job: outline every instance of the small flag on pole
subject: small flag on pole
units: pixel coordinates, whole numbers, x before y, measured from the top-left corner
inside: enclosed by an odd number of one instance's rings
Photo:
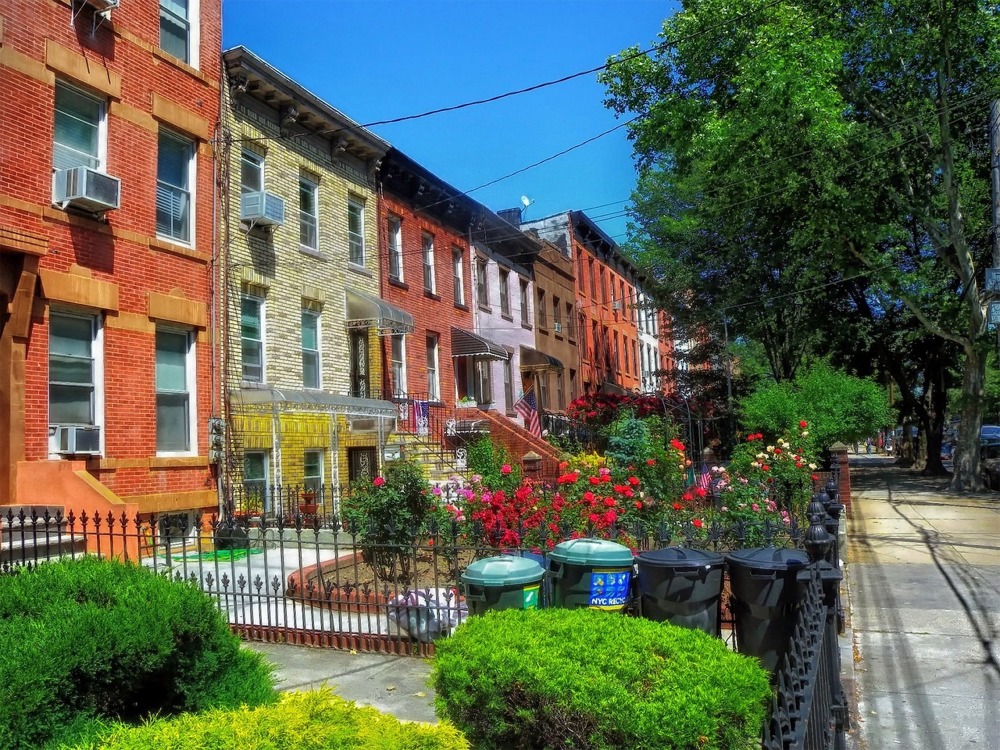
[[[702,466],[701,472],[696,481],[696,486],[703,489],[708,490],[711,488],[711,476],[707,464],[703,463]]]
[[[541,435],[541,427],[539,414],[536,400],[531,386],[514,405],[514,410],[523,418],[526,429],[534,435],[540,437]]]

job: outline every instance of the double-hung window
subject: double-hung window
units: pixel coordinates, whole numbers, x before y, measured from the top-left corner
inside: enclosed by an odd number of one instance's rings
[[[192,66],[197,66],[196,54],[198,25],[195,16],[197,0],[160,0],[159,6],[160,26],[160,48],[165,52]]]
[[[319,326],[319,315],[315,310],[303,309],[301,314],[302,379],[304,388],[317,389],[321,388],[320,367]]]
[[[477,303],[480,307],[489,308],[488,278],[487,276],[488,270],[488,260],[479,257],[476,264],[477,270],[476,278],[477,286]]]
[[[106,102],[60,82],[56,82],[53,151],[53,169],[60,170],[83,166],[103,171],[105,161],[106,127]]]
[[[455,246],[452,250],[453,280],[454,288],[454,301],[456,305],[465,305],[464,286],[463,251],[459,248]]]
[[[63,313],[52,311],[49,318],[49,424],[92,425],[97,424],[98,372],[98,333],[97,320],[94,316]]]
[[[553,296],[552,301],[552,313],[553,329],[558,333],[562,333],[561,300],[557,297]]]
[[[523,279],[519,279],[519,286],[520,318],[522,326],[530,327],[531,322],[529,302],[529,297],[528,282]]]
[[[509,281],[509,271],[505,269],[501,269],[499,273],[499,291],[501,314],[508,317],[511,316]]]
[[[193,451],[194,439],[192,428],[195,423],[193,415],[195,376],[193,335],[190,331],[158,328],[156,332],[156,365],[155,369],[157,422],[156,441],[158,453],[187,453]]]
[[[322,491],[323,480],[323,452],[316,450],[306,450],[303,455],[303,491],[308,492],[318,493]]]
[[[426,342],[426,361],[428,388],[428,400],[433,401],[440,401],[440,382],[438,364],[439,360],[438,351],[438,337],[435,335],[428,335]]]
[[[389,273],[389,278],[401,282],[404,281],[403,258],[402,225],[402,220],[398,217],[390,216],[387,223],[388,245]]]
[[[258,514],[266,512],[270,509],[269,486],[269,454],[262,451],[248,451],[244,453],[243,470],[243,476],[244,496],[241,503],[237,504],[236,511],[247,511]]]
[[[546,329],[547,326],[545,291],[538,288],[537,293],[537,306],[536,310],[538,326],[542,329]]]
[[[241,195],[252,193],[258,193],[264,191],[264,160],[262,156],[252,151],[244,149],[241,156]]]
[[[391,367],[393,396],[396,398],[405,398],[407,394],[406,371],[405,342],[404,334],[394,334],[391,338]]]
[[[248,295],[244,295],[241,300],[242,377],[244,381],[260,383],[264,381],[264,304],[262,299]]]
[[[300,246],[306,250],[319,251],[318,236],[318,184],[304,177],[299,177],[299,213],[300,235]]]
[[[434,263],[434,236],[426,232],[422,234],[422,252],[423,272],[424,290],[431,294],[436,294],[436,285]]]
[[[162,130],[159,132],[158,145],[157,197],[156,202],[156,227],[158,236],[185,243],[191,243],[192,217],[192,190],[194,170],[194,144],[189,140]]]
[[[351,198],[348,202],[348,231],[349,253],[349,262],[355,265],[364,267],[365,262],[364,215],[364,204],[357,200]]]

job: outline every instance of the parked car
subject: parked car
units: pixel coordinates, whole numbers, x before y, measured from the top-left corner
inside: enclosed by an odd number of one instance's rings
[[[989,489],[996,490],[1000,490],[1000,439],[992,441],[986,441],[981,444],[980,457],[980,466],[984,484]]]
[[[1000,426],[996,425],[984,424],[981,428],[980,435],[981,441],[1000,441]]]

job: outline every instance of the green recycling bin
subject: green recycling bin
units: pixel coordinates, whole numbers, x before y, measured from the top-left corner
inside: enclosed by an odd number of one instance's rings
[[[540,590],[545,571],[536,561],[509,555],[503,555],[482,559],[471,563],[461,575],[464,595],[471,614],[480,614],[489,610],[516,609],[537,609],[540,605]]]
[[[552,606],[562,608],[589,608],[616,611],[622,610],[628,602],[630,595],[634,557],[630,549],[614,542],[599,539],[581,538],[565,541],[555,546],[549,555],[548,580]]]

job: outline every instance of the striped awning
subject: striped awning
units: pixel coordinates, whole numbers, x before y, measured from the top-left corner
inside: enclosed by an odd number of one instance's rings
[[[346,289],[347,307],[347,327],[353,329],[375,329],[381,334],[399,334],[412,333],[414,329],[412,315],[398,308],[379,298],[357,290]]]
[[[523,371],[557,371],[562,372],[564,367],[560,360],[555,357],[533,348],[521,345],[520,350],[520,369]]]
[[[509,360],[511,354],[501,345],[477,334],[459,328],[452,328],[452,357],[476,357],[486,359]]]

